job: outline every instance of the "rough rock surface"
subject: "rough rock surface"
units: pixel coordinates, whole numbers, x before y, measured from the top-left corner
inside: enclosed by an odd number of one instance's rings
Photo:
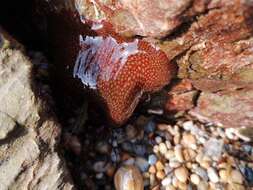
[[[163,37],[169,34],[174,31],[177,27],[187,20],[188,20],[193,16],[198,14],[202,12],[206,9],[209,0],[162,0],[158,1],[142,0],[137,0],[133,1],[127,0],[109,1],[95,0],[97,1],[85,0],[76,0],[77,7],[80,13],[85,17],[94,21],[99,21],[102,19],[106,20],[112,23],[117,32],[124,35],[135,35],[157,37]]]
[[[21,45],[18,44],[11,39],[0,29],[0,161],[0,190],[15,189],[48,189],[52,190],[57,189],[64,189],[68,190],[73,189],[68,173],[63,161],[57,152],[57,139],[60,134],[60,126],[53,114],[50,110],[50,106],[46,103],[48,98],[42,87],[35,84],[32,75],[32,62],[24,55],[24,51],[20,49]]]

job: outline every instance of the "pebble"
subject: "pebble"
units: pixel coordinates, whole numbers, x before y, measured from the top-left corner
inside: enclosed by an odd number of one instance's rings
[[[159,151],[162,152],[160,153],[164,155],[167,151],[167,147],[165,143],[160,143],[159,146]]]
[[[181,167],[176,169],[175,170],[174,172],[176,177],[180,182],[186,182],[188,178],[189,173],[187,169],[185,167]]]
[[[155,140],[157,144],[160,144],[162,142],[162,138],[159,136],[158,136],[154,138],[156,139]]]
[[[168,177],[164,178],[161,183],[163,186],[166,186],[171,184],[172,183],[172,179],[169,175]]]
[[[158,172],[157,170],[156,177],[161,180],[164,179],[165,175],[165,173],[163,171],[159,170]]]
[[[192,134],[188,133],[184,133],[182,139],[182,144],[187,147],[191,147],[191,146],[195,145],[194,147],[196,147],[196,143],[196,139]]]
[[[144,131],[147,133],[151,133],[155,131],[156,125],[156,123],[152,120],[150,120],[144,127]]]
[[[180,162],[184,162],[184,160],[182,152],[182,147],[178,145],[176,145],[176,147],[174,149],[176,159]]]
[[[157,170],[160,171],[164,169],[164,166],[162,162],[161,161],[157,161],[155,165]]]
[[[166,190],[176,190],[176,188],[172,185],[167,185],[165,189]]]
[[[156,167],[152,165],[152,166],[149,167],[149,173],[154,174],[156,173]]]
[[[204,181],[200,181],[200,182],[197,187],[197,190],[208,190],[208,183]]]
[[[219,178],[217,174],[217,173],[214,168],[211,167],[207,169],[207,173],[209,178],[211,182],[215,183],[219,182]]]
[[[219,172],[220,180],[223,182],[228,182],[229,180],[229,172],[227,170],[223,169],[222,168]]]
[[[101,172],[105,172],[106,171],[108,166],[110,166],[104,161],[97,161],[99,162],[95,162],[93,166],[93,170],[98,173]]]
[[[148,162],[150,165],[154,165],[157,161],[157,159],[156,155],[152,154],[151,155],[150,154],[148,158]]]
[[[171,168],[176,168],[180,166],[181,164],[179,162],[175,161],[171,161],[170,160],[169,165]]]
[[[242,174],[243,173],[248,183],[249,184],[253,186],[253,168],[245,167],[247,168],[243,168],[242,170]]]
[[[143,180],[142,176],[140,172],[137,167],[131,166],[121,166],[117,171],[114,177],[114,182],[116,190],[143,190],[144,188]]]
[[[175,156],[174,151],[172,150],[168,150],[165,155],[165,157],[168,161],[169,160]]]
[[[141,157],[137,157],[135,160],[135,165],[143,172],[147,171],[149,167],[149,164],[147,160]]]
[[[230,175],[231,179],[232,182],[240,184],[243,184],[243,177],[241,173],[237,170],[232,170]]]
[[[127,125],[126,128],[126,134],[128,139],[132,139],[135,138],[138,132],[136,128],[132,125]]]
[[[190,179],[193,184],[198,185],[200,182],[200,177],[196,174],[191,174]]]
[[[201,177],[204,181],[208,181],[208,175],[206,170],[200,167],[198,167],[195,169],[195,173]]]
[[[193,121],[188,121],[183,123],[183,127],[186,131],[190,131],[192,128],[194,124],[193,125]]]

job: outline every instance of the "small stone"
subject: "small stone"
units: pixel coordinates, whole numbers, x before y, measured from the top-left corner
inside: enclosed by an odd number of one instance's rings
[[[221,156],[223,150],[224,142],[222,140],[218,140],[214,138],[212,138],[208,140],[204,145],[204,154],[211,157],[215,160],[219,160]]]
[[[164,155],[167,151],[167,147],[166,147],[165,143],[160,143],[159,146],[159,151],[162,152],[160,153]]]
[[[154,174],[151,174],[150,177],[150,186],[154,186],[156,182],[156,178]]]
[[[125,163],[123,164],[128,165],[134,165],[135,161],[135,159],[131,157],[123,162]]]
[[[164,178],[161,183],[163,186],[166,186],[171,184],[172,183],[172,179],[169,175],[168,177]]]
[[[176,190],[176,188],[172,185],[167,185],[165,189],[166,190]]]
[[[196,145],[196,139],[192,134],[188,133],[184,133],[182,139],[182,144],[187,147],[191,147],[192,145]]]
[[[223,182],[228,182],[229,180],[229,172],[226,170],[223,169],[219,171],[220,180]]]
[[[135,160],[135,165],[143,172],[147,171],[149,167],[149,164],[147,160],[143,158],[139,157],[138,156]]]
[[[237,170],[232,170],[230,175],[231,179],[232,182],[240,184],[243,184],[243,177],[241,173]]]
[[[142,176],[140,172],[137,167],[131,166],[121,166],[117,171],[114,177],[114,182],[116,190],[143,190],[144,188],[143,180]]]
[[[164,179],[165,175],[166,174],[162,171],[160,170],[156,173],[156,177],[161,180]]]
[[[104,175],[103,173],[99,173],[97,174],[96,175],[96,179],[101,179],[105,176]]]
[[[249,185],[250,184],[252,187],[253,183],[253,168],[246,167],[242,169],[242,173],[243,173]]]
[[[165,155],[165,157],[168,161],[169,160],[175,156],[174,151],[172,150],[168,150]]]
[[[180,162],[184,162],[184,160],[182,152],[182,147],[177,145],[174,149],[175,156],[178,161]]]
[[[109,144],[107,142],[103,141],[99,142],[96,144],[96,151],[97,151],[102,154],[108,154],[109,151],[110,153],[111,148]]]
[[[107,176],[112,177],[114,175],[115,171],[115,167],[111,165],[107,168],[106,172]]]
[[[156,167],[152,165],[152,166],[149,167],[149,173],[154,174],[156,173]]]
[[[175,172],[174,170],[176,178],[181,182],[186,182],[187,181],[189,172],[188,171],[185,167],[182,167],[175,169]]]
[[[200,166],[203,168],[208,169],[211,165],[209,161],[203,160],[200,162]]]
[[[180,137],[181,139],[180,135],[175,135],[173,139],[174,144],[180,144]]]
[[[167,147],[167,149],[171,149],[172,147],[171,143],[169,142],[171,141],[166,140],[165,143]]]
[[[179,162],[175,161],[171,161],[170,160],[169,165],[171,168],[176,168],[180,166],[181,164]]]
[[[134,126],[132,125],[127,125],[126,128],[126,133],[127,137],[129,140],[135,138],[138,132]]]
[[[150,120],[144,127],[144,131],[147,133],[151,133],[155,131],[156,125],[154,121],[152,120]]]
[[[234,140],[235,136],[234,133],[235,129],[231,128],[227,128],[226,127],[225,132],[226,135],[229,139]]]
[[[208,183],[204,181],[200,181],[200,182],[197,187],[197,190],[208,190]]]
[[[164,124],[158,124],[158,126],[157,126],[159,130],[163,131],[167,130],[170,125]]]
[[[157,144],[160,144],[162,142],[162,138],[159,136],[158,136],[154,138],[156,139],[155,140]]]
[[[228,184],[227,190],[245,190],[245,187],[242,185],[233,183],[229,183],[231,184]]]
[[[160,171],[164,169],[164,166],[162,162],[161,161],[157,161],[155,165],[157,170]]]
[[[193,184],[198,185],[200,182],[200,177],[196,174],[191,174],[190,179]]]
[[[208,175],[206,170],[200,167],[198,167],[195,169],[195,173],[201,177],[204,181],[208,181]]]
[[[187,149],[187,151],[189,155],[191,160],[195,160],[196,156],[196,152],[195,151],[191,149]]]
[[[104,161],[100,161],[96,162],[93,166],[93,170],[98,173],[101,173],[106,171],[109,165]]]
[[[215,169],[210,167],[210,168],[207,169],[207,173],[209,178],[211,182],[215,183],[219,182],[219,178],[216,171],[215,170]]]
[[[159,151],[159,146],[157,145],[156,144],[153,148],[153,152],[157,154]]]
[[[179,189],[182,190],[187,190],[187,184],[179,181],[178,186]]]
[[[192,128],[194,124],[193,125],[193,121],[188,121],[183,123],[183,127],[186,131],[190,131]]]
[[[150,165],[154,165],[157,161],[157,159],[156,155],[152,154],[151,155],[150,154],[148,158],[148,162]]]

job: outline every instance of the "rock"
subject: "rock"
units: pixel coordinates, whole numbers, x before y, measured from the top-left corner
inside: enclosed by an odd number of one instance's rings
[[[202,92],[199,98],[197,107],[190,111],[189,113],[203,121],[206,121],[215,123],[218,125],[222,125],[225,127],[232,127],[236,128],[241,127],[251,127],[253,123],[253,119],[252,115],[253,111],[252,107],[253,99],[253,89],[243,89],[239,91],[225,91],[220,93],[216,93]]]
[[[242,174],[237,170],[232,170],[230,176],[232,182],[235,183],[239,184],[243,184],[244,179],[243,178]]]
[[[253,169],[248,167],[244,167],[246,168],[242,168],[242,172],[244,175],[248,183],[252,186],[253,184]]]
[[[114,182],[116,190],[144,190],[143,178],[140,172],[136,167],[132,166],[121,166],[117,171],[114,177]]]
[[[0,131],[1,135],[0,158],[1,162],[0,167],[0,190],[15,189],[64,189],[69,190],[74,188],[64,161],[57,152],[58,140],[60,136],[61,127],[52,111],[51,104],[52,100],[41,84],[37,84],[34,79],[32,74],[33,66],[33,60],[29,60],[25,55],[22,45],[18,44],[0,29],[0,36],[5,42],[5,46],[0,48]]]
[[[159,170],[158,170],[156,174],[156,177],[160,180],[164,179],[165,177],[165,173],[163,171]]]
[[[163,163],[159,160],[160,161],[157,161],[155,165],[157,170],[160,171],[164,169],[164,167]]]
[[[151,155],[150,154],[148,158],[148,162],[150,165],[154,165],[157,161],[157,159],[156,155],[152,154]]]
[[[176,159],[180,162],[184,162],[184,159],[182,151],[182,147],[178,145],[176,147],[175,145],[174,151]]]
[[[141,172],[144,172],[148,170],[149,166],[149,164],[147,160],[143,158],[139,157],[138,156],[135,160],[135,165],[139,168]]]
[[[160,153],[164,155],[165,153],[166,155],[167,149],[167,145],[166,147],[165,143],[160,143],[159,145],[159,149]]]
[[[218,140],[214,138],[210,138],[204,145],[204,153],[205,155],[210,157],[217,161],[219,160],[222,154],[223,150],[224,143],[223,140]]]
[[[183,167],[182,167],[175,169],[175,170],[174,172],[176,177],[180,182],[184,182],[183,183],[187,181],[189,173],[187,169]]]
[[[198,167],[195,169],[195,173],[201,177],[204,181],[208,181],[208,175],[206,170],[200,167]]]
[[[190,177],[190,179],[193,184],[198,185],[200,182],[200,177],[196,174],[192,174]]]
[[[219,177],[217,173],[214,168],[211,167],[207,169],[207,173],[210,181],[214,183],[220,182],[219,181]]]
[[[191,135],[193,134],[188,133],[184,133],[182,137],[182,144],[186,147],[192,148],[192,147],[196,146],[196,141],[197,143],[195,136]]]
[[[167,186],[171,184],[172,183],[172,179],[169,175],[168,177],[164,178],[161,183],[163,186]]]
[[[201,0],[201,1],[193,1],[188,0],[184,1],[176,1],[176,0],[156,2],[150,2],[146,0],[133,2],[125,0],[121,1],[116,1],[113,3],[110,1],[103,1],[99,0],[97,4],[92,1],[79,0],[77,6],[81,16],[85,16],[86,18],[97,22],[101,19],[105,19],[113,25],[117,32],[122,35],[129,36],[139,35],[144,36],[161,37],[166,35],[170,33],[182,23],[186,20],[198,13],[203,12],[206,8],[208,1]],[[88,14],[86,10],[90,10]],[[150,25],[151,21],[154,24]]]
[[[136,128],[132,125],[127,125],[126,128],[126,133],[127,137],[129,140],[135,138],[138,132]]]
[[[0,112],[0,120],[1,124],[0,125],[1,125],[0,132],[0,140],[2,140],[6,138],[7,138],[8,134],[14,130],[17,125],[13,119],[11,117],[4,113]]]

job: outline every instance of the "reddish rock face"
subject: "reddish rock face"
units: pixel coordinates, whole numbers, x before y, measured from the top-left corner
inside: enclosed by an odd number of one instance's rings
[[[174,69],[172,64],[170,64],[167,57],[161,50],[157,49],[147,42],[140,40],[135,40],[131,42],[119,42],[114,38],[110,36],[104,37],[92,37],[86,36],[84,40],[81,36],[80,41],[81,49],[78,56],[74,70],[74,77],[81,79],[84,85],[91,88],[96,89],[104,101],[107,108],[109,116],[115,124],[120,124],[127,120],[126,119],[130,117],[138,103],[140,98],[144,92],[152,92],[160,89],[167,84],[168,84],[172,76]]]
[[[163,37],[171,33],[177,27],[186,20],[192,16],[204,11],[209,0],[161,0],[157,1],[145,0],[111,0],[107,1],[99,0],[77,0],[77,6],[80,13],[84,15],[88,19],[90,19],[94,21],[98,21],[102,19],[107,21],[111,23],[119,34],[129,36],[139,35],[142,36],[159,37]]]

